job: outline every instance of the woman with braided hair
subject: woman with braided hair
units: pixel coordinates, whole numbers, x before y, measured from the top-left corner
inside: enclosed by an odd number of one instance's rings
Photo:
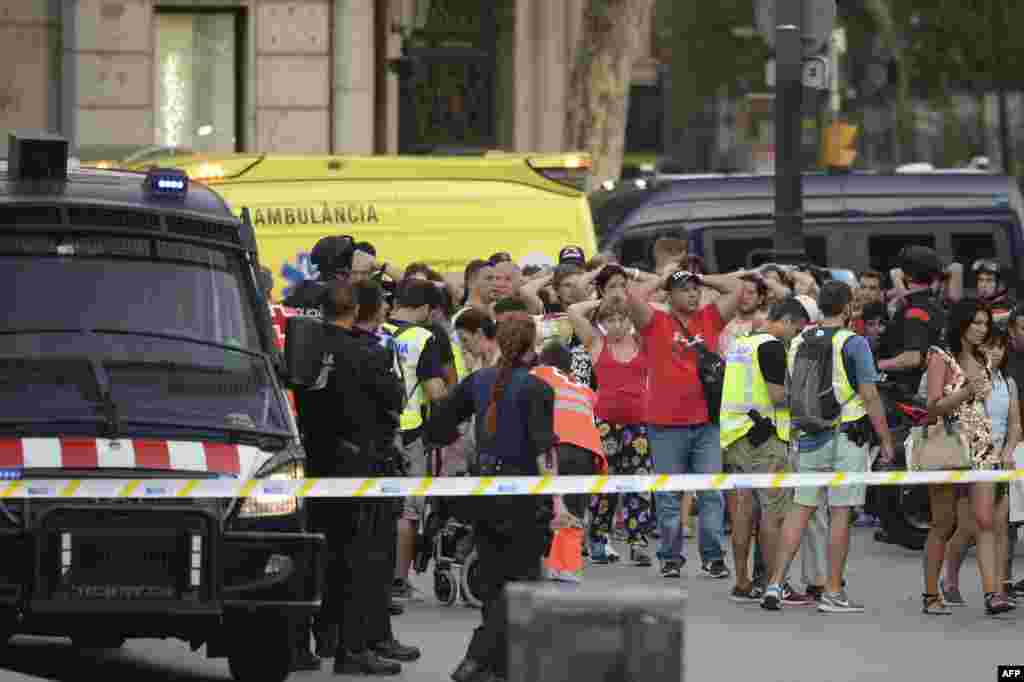
[[[432,443],[445,445],[458,438],[458,426],[475,416],[480,476],[535,476],[544,473],[555,474],[554,390],[546,382],[530,373],[535,361],[537,325],[529,314],[514,312],[508,314],[497,327],[497,342],[502,355],[497,366],[478,370],[462,381],[426,424],[427,437]],[[483,604],[483,622],[474,632],[465,658],[451,677],[456,682],[498,682],[507,678],[507,649],[502,594],[505,584],[514,581],[540,581],[543,556],[547,554],[552,535],[553,504],[550,498],[526,495],[502,496],[482,498],[474,510],[476,520],[474,536],[479,560],[479,596]]]

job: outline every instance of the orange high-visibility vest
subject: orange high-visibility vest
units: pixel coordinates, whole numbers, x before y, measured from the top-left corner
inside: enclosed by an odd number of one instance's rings
[[[555,395],[554,416],[554,430],[560,442],[571,444],[592,452],[599,460],[599,469],[602,474],[607,473],[607,460],[595,420],[594,411],[598,396],[592,389],[575,381],[554,367],[541,365],[530,372],[554,388]]]

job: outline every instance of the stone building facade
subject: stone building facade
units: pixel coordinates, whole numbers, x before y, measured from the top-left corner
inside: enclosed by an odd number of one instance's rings
[[[51,129],[68,136],[83,159],[123,159],[127,153],[147,147],[170,147],[207,152],[256,151],[295,153],[397,153],[400,149],[403,106],[417,109],[406,133],[433,143],[446,141],[433,133],[454,120],[456,139],[469,129],[482,130],[485,144],[515,151],[562,152],[566,94],[583,0],[496,0],[486,3],[464,0],[21,0],[0,5],[0,63],[16,68],[0,69],[0,155],[6,147],[7,129]],[[427,32],[427,44],[443,56],[427,67],[419,86],[404,89],[392,61],[402,55],[412,28]],[[657,76],[653,57],[637,65],[636,82],[652,82]],[[479,81],[478,65],[492,80]],[[473,68],[462,57],[474,53]]]

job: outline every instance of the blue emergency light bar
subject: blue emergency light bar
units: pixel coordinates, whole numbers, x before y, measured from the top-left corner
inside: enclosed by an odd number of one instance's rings
[[[166,169],[154,168],[148,171],[144,182],[147,193],[152,198],[163,198],[175,200],[183,200],[187,194],[189,179],[186,173],[179,169]]]

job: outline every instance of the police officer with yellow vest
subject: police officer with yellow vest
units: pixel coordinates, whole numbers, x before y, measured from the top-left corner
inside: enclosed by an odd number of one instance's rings
[[[428,471],[427,455],[423,439],[424,414],[430,403],[440,401],[447,395],[446,374],[440,343],[428,326],[431,308],[440,296],[433,283],[416,279],[410,279],[403,282],[396,293],[394,308],[389,319],[381,328],[382,333],[390,335],[397,355],[399,368],[404,380],[407,402],[400,418],[400,446],[404,456],[407,477],[424,477]],[[425,505],[425,497],[406,497],[402,518],[399,522],[395,582],[393,593],[396,598],[409,598],[413,594],[408,578],[416,552],[417,536]]]
[[[821,384],[831,384],[838,415],[816,431],[805,426],[794,441],[799,473],[845,472],[862,473],[869,469],[867,443],[857,444],[849,435],[869,419],[881,443],[881,461],[892,462],[893,446],[882,402],[877,391],[878,374],[868,340],[846,329],[853,315],[851,287],[841,281],[828,281],[821,287],[818,302],[823,318],[819,326],[810,328],[793,340],[787,357],[788,387],[794,427],[811,420],[798,420],[803,414],[802,406],[832,404],[817,391]],[[775,611],[781,607],[784,577],[799,547],[804,530],[819,504],[821,495],[825,492],[831,514],[829,555],[830,567],[826,588],[818,604],[818,610],[825,613],[861,613],[865,608],[848,597],[843,580],[849,548],[851,508],[865,504],[866,485],[850,485],[830,488],[814,487],[797,488],[794,498],[796,507],[787,514],[772,570],[771,580],[762,599],[762,608]],[[821,348],[823,343],[831,345],[830,363],[817,365],[820,377],[811,377],[814,382],[802,382],[803,370],[814,365],[806,361],[812,349]],[[815,400],[804,402],[797,397],[806,395],[800,388],[813,385]],[[800,353],[806,343],[808,352]]]
[[[774,305],[762,327],[750,335],[737,338],[731,351],[727,354],[720,422],[720,438],[724,471],[732,473],[759,474],[780,473],[788,470],[788,444],[790,436],[790,419],[786,396],[786,347],[808,322],[807,310],[796,298],[790,297]],[[725,494],[732,524],[732,538],[735,561],[736,583],[730,598],[736,602],[760,602],[763,588],[753,584],[749,574],[748,563],[754,520],[753,496],[751,490],[736,490]],[[759,527],[759,540],[770,571],[783,521],[791,506],[792,495],[789,489],[757,489],[759,506],[763,515]]]

